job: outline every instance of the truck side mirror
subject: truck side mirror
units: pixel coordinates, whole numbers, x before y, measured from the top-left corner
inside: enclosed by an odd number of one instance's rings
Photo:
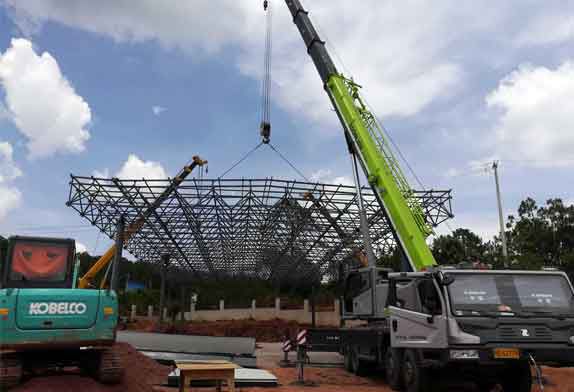
[[[439,284],[443,286],[448,286],[452,284],[455,280],[454,276],[450,275],[445,275],[444,273],[440,272],[437,275],[437,279]]]

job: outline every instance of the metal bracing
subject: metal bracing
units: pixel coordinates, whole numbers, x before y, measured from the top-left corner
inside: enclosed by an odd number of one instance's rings
[[[294,279],[318,273],[325,278],[332,278],[339,264],[363,247],[360,228],[360,217],[355,187],[349,186],[269,179],[187,179],[165,197],[152,214],[142,215],[159,196],[164,194],[171,180],[127,180],[72,176],[68,205],[109,237],[114,239],[118,218],[124,215],[126,227],[143,218],[144,223],[134,231],[125,248],[141,261],[160,265],[163,256],[170,255],[170,268],[194,275],[240,275],[264,278],[281,278],[288,276]],[[363,188],[363,195],[370,235],[376,257],[391,253],[395,245],[392,232],[370,188]],[[452,217],[450,191],[414,191],[430,226],[435,226]]]

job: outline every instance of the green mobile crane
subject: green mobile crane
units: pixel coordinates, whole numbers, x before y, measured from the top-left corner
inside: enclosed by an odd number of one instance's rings
[[[345,356],[345,367],[356,374],[373,365],[384,368],[388,383],[395,389],[416,392],[429,391],[437,379],[429,376],[435,372],[449,372],[448,378],[459,376],[476,382],[482,391],[490,391],[498,384],[506,392],[529,392],[532,384],[530,364],[539,371],[539,363],[567,366],[574,364],[574,290],[566,274],[559,271],[494,271],[438,266],[426,241],[432,231],[373,114],[367,107],[359,92],[361,86],[339,72],[299,0],[285,0],[342,125],[350,152],[359,162],[388,220],[404,260],[403,271],[393,273],[376,267],[374,257],[369,258],[369,267],[350,272],[346,278],[343,305],[343,318],[365,320],[365,326],[330,331],[308,330],[307,341],[309,351],[315,346],[325,350],[325,341],[338,342],[336,348]],[[360,197],[360,185],[355,163],[354,175]],[[365,244],[369,247],[368,234],[364,229]]]

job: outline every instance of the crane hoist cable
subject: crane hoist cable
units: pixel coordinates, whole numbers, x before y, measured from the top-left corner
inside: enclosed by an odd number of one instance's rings
[[[265,45],[264,64],[262,90],[261,115],[260,130],[260,134],[262,138],[262,143],[267,144],[270,142],[271,132],[271,115],[270,111],[271,87],[271,72],[272,50],[272,27],[273,23],[272,14],[272,8],[269,0],[265,0],[263,4],[264,10],[266,13],[266,22]]]
[[[272,34],[273,30],[273,20],[271,0],[264,0],[263,7],[266,14],[265,47],[263,76],[261,98],[261,115],[260,130],[261,142],[249,151],[240,159],[221,175],[219,176],[220,180],[245,161],[261,147],[267,144],[276,155],[286,163],[300,176],[304,179],[309,182],[309,179],[288,159],[271,143],[271,86],[272,78],[271,76],[273,40]]]

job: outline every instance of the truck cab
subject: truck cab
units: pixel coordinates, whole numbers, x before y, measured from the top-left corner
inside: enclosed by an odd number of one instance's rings
[[[475,380],[486,389],[498,383],[510,391],[529,391],[532,383],[529,364],[535,365],[570,366],[574,363],[574,290],[566,274],[559,271],[535,271],[439,269],[432,272],[390,274],[388,296],[390,346],[396,356],[404,357],[406,352],[411,352],[416,359],[416,366],[426,369],[456,369],[456,373]]]

